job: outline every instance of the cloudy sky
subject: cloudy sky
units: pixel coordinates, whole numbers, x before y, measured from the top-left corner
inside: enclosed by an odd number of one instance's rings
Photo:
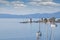
[[[60,12],[60,0],[0,0],[0,14],[6,14],[19,15],[24,15],[28,14],[41,13],[41,14],[44,13],[51,13]]]

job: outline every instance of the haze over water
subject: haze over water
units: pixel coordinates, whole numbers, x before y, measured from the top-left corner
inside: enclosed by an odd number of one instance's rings
[[[0,18],[0,40],[36,40],[36,33],[38,30],[39,24],[38,23],[34,23],[30,24],[31,23],[26,24],[18,23],[22,21],[29,20],[27,19],[15,19],[9,18],[11,19],[7,18]],[[40,29],[42,33],[42,35],[40,39],[41,40],[46,40],[46,27],[45,26],[49,27],[48,28],[48,36],[49,40],[50,40],[50,36],[51,30],[50,24],[46,24],[42,23],[40,25],[41,29]],[[54,36],[55,40],[60,40],[60,30],[59,32],[60,28],[60,23],[57,23],[58,26],[55,28],[54,32]],[[35,18],[34,20],[36,20]]]

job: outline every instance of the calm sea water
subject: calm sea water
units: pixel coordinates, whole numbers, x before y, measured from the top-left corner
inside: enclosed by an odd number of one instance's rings
[[[9,18],[11,19],[5,18],[7,19],[3,18],[0,18],[0,40],[36,40],[36,33],[38,30],[39,24],[38,23],[34,23],[30,24],[29,23],[27,24],[18,23],[21,21],[25,21],[29,19],[13,19]],[[50,24],[46,24],[42,23],[40,24],[41,30],[40,28],[42,35],[40,38],[40,40],[46,40],[46,25],[48,28],[48,39],[50,40],[50,36],[51,30]],[[57,23],[58,26],[55,28],[54,32],[54,36],[55,40],[60,40],[60,23]],[[35,18],[34,20],[36,20]]]

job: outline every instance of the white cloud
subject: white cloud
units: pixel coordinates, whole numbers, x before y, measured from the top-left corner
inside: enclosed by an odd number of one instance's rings
[[[0,7],[0,14],[8,14],[21,15],[31,14],[38,13],[51,13],[60,12],[60,7],[59,6],[60,4],[52,2],[41,2],[41,0],[34,0],[29,2],[25,4],[24,2],[20,1],[14,1],[10,2],[8,1],[0,0],[0,4],[1,3],[5,5],[10,7]]]
[[[53,2],[42,2],[39,4],[43,5],[47,6],[45,5],[50,6],[60,6],[60,4]]]
[[[10,6],[16,8],[24,7],[27,6],[23,3],[25,2],[19,1],[14,1],[10,2],[5,0],[0,0],[0,4],[7,5],[5,6]]]
[[[3,13],[8,14],[21,15],[31,14],[38,13],[51,13],[60,12],[60,9],[59,8],[51,7],[46,7],[36,8],[32,7],[34,8],[30,8],[24,7],[26,8],[9,8],[11,9],[5,8],[1,8],[0,13],[1,14],[5,14]]]
[[[53,0],[39,0],[41,1],[37,0],[34,0],[28,3],[30,5],[41,6],[60,6],[60,4],[58,3],[53,2]]]
[[[9,2],[4,0],[0,0],[0,4],[8,5],[9,3]]]
[[[26,5],[25,6],[24,2],[17,1],[13,1],[12,3],[11,1],[11,5],[15,8],[25,7]]]
[[[40,0],[29,0],[32,1],[42,1]]]

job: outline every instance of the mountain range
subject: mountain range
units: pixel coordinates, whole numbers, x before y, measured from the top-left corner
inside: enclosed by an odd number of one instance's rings
[[[52,14],[44,13],[42,14],[38,13],[25,15],[17,15],[5,14],[0,14],[0,18],[48,18],[53,17],[60,18],[60,12],[55,12],[57,13],[50,13]]]

